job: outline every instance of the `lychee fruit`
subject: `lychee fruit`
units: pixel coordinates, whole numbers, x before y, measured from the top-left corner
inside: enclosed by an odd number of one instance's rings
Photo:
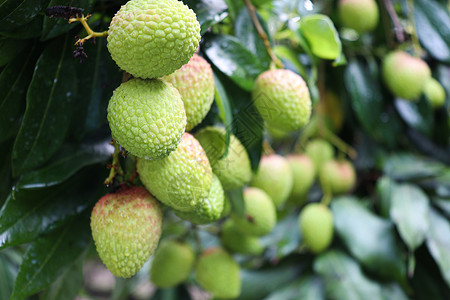
[[[332,213],[328,207],[319,203],[310,203],[304,207],[299,216],[299,227],[305,246],[310,249],[314,253],[319,253],[323,251],[331,244],[333,237],[333,217]]]
[[[226,248],[232,252],[244,254],[255,255],[259,255],[263,252],[264,248],[261,244],[258,237],[244,234],[236,228],[232,219],[228,219],[223,225],[220,237],[222,245]]]
[[[324,140],[320,139],[313,139],[306,144],[305,149],[305,154],[311,158],[314,164],[315,169],[317,175],[323,164],[328,161],[333,159],[334,155],[334,150],[331,144]]]
[[[340,19],[342,23],[345,27],[351,28],[355,30],[360,33],[373,31],[377,27],[379,20],[379,11],[378,6],[375,0],[340,0],[338,4],[338,11]]]
[[[314,182],[315,176],[315,169],[314,164],[311,158],[304,154],[292,154],[285,156],[288,162],[293,174],[293,183],[291,192],[289,197],[294,203],[301,204],[306,200],[306,196]]]
[[[322,165],[319,175],[319,179],[323,190],[332,194],[341,194],[349,192],[355,186],[356,180],[356,175],[355,170],[353,166],[349,161],[343,160],[331,160]]]
[[[444,105],[446,97],[445,91],[442,85],[435,79],[430,77],[425,83],[424,88],[424,93],[427,98],[429,101],[432,107],[436,108],[441,107]]]

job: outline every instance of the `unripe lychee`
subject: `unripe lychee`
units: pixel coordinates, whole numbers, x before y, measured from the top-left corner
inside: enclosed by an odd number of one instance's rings
[[[416,100],[422,93],[425,82],[431,77],[431,72],[427,64],[419,58],[411,56],[411,55],[403,51],[397,50],[387,54],[382,63],[382,72],[384,81],[387,86],[394,96],[409,100]]]
[[[262,253],[264,249],[260,242],[258,237],[244,234],[239,231],[235,226],[233,220],[229,219],[224,223],[222,228],[221,235],[221,239],[222,245],[231,251],[234,252],[243,254],[258,255]]]
[[[333,159],[334,155],[334,150],[331,144],[324,140],[320,139],[315,139],[308,142],[305,147],[305,152],[312,160],[317,174],[318,176],[319,171],[324,163],[328,161]]]
[[[249,187],[244,190],[245,216],[243,217],[233,214],[232,217],[235,227],[242,233],[247,235],[262,236],[271,232],[276,223],[276,209],[270,197],[263,191],[257,188]]]
[[[446,96],[445,91],[442,85],[435,79],[430,77],[425,83],[424,88],[424,93],[427,98],[429,101],[432,107],[437,108],[443,106],[445,102]]]
[[[172,0],[165,1],[153,0],[132,0],[123,5],[113,18],[108,31],[108,49],[113,59],[120,68],[136,77],[145,78],[156,78],[171,74],[188,62],[199,46],[200,37],[200,26],[195,13],[180,1]]]
[[[250,181],[252,174],[252,172],[249,158],[246,150],[240,141],[232,134],[230,134],[230,140],[227,157],[222,157],[226,150],[226,134],[225,129],[217,127],[207,127],[195,134],[195,136],[201,144],[207,155],[214,173],[218,176],[225,190],[235,189],[241,187]]]
[[[356,181],[356,177],[355,170],[353,166],[349,161],[345,161],[331,160],[322,165],[319,175],[319,179],[323,190],[329,192],[333,194],[340,194],[349,192],[355,185]]]
[[[224,207],[225,198],[223,189],[219,179],[213,173],[213,178],[209,194],[206,198],[200,199],[194,211],[190,212],[181,212],[175,211],[176,215],[181,218],[189,221],[195,224],[207,224],[216,221],[221,218]]]
[[[195,257],[195,253],[191,246],[185,243],[173,240],[163,240],[155,251],[150,271],[151,280],[157,287],[166,288],[175,286],[187,279],[194,265]]]
[[[202,288],[210,293],[215,297],[225,299],[235,298],[239,296],[241,291],[241,286],[240,267],[238,263],[234,261],[233,257],[221,248],[212,248],[204,251],[199,258],[196,269],[196,280]]]
[[[309,121],[311,114],[311,100],[308,88],[305,82],[300,76],[289,70],[283,70],[268,70],[259,75],[254,85],[252,95],[253,103],[268,127],[288,132],[295,131],[303,128]]]
[[[284,157],[276,154],[263,156],[260,162],[259,168],[250,183],[250,186],[256,187],[264,191],[269,195],[276,207],[279,207],[285,203],[289,196],[292,188],[293,180],[293,175],[288,162]]]
[[[152,159],[165,157],[177,148],[185,129],[186,121],[186,116],[182,100],[177,90],[163,81],[157,80],[132,79],[121,84],[114,92],[108,106],[108,119],[112,135],[124,148],[132,154],[138,157]]]
[[[326,249],[331,244],[333,237],[333,217],[332,213],[328,207],[319,203],[309,203],[301,212],[299,218],[299,228],[305,245],[314,253],[319,253]]]
[[[379,10],[377,4],[375,0],[340,0],[338,4],[338,10],[339,16],[341,21],[345,27],[351,28],[361,33],[364,32],[368,32],[373,30],[377,27],[379,20]]]
[[[159,202],[155,199],[142,187],[134,187],[130,188],[124,188],[116,193],[111,193],[104,196],[98,201],[93,209],[91,216],[91,225],[92,235],[99,255],[105,265],[115,276],[127,278],[132,276],[141,269],[144,264],[150,257],[157,245],[161,235],[163,215]]]
[[[215,92],[214,79],[212,69],[209,63],[199,55],[194,54],[189,62],[173,73],[163,78],[164,81],[169,82],[180,92],[185,107],[187,120],[186,131],[190,131],[204,119],[210,109],[214,99],[214,90]]]
[[[200,144],[192,135],[185,133],[178,148],[167,157],[163,159],[155,160],[138,159],[137,168],[141,181],[150,192],[159,200],[165,204],[179,211],[194,211],[200,200],[208,196],[211,186],[213,175],[212,170],[207,157],[203,149]]]
[[[314,164],[311,158],[304,154],[291,154],[286,157],[293,174],[293,183],[291,192],[289,198],[295,203],[299,204],[303,203],[309,190],[314,183],[315,175],[315,169]]]

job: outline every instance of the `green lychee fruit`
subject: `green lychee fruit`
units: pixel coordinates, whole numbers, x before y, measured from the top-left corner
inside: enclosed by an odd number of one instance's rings
[[[299,226],[302,236],[304,244],[314,253],[319,253],[323,251],[331,244],[333,237],[333,217],[332,213],[328,207],[319,203],[309,203],[301,212],[299,218]]]
[[[342,23],[345,27],[351,28],[361,33],[366,32],[373,31],[377,27],[379,20],[379,11],[378,6],[375,0],[340,0],[338,4],[338,11],[340,19]]]
[[[301,204],[306,200],[306,196],[314,182],[315,176],[315,169],[314,164],[311,158],[304,154],[291,154],[286,157],[293,174],[293,183],[291,192],[289,197],[294,203]]]
[[[196,268],[196,280],[202,288],[210,293],[215,297],[225,299],[229,299],[239,297],[241,290],[241,286],[240,267],[238,263],[234,261],[233,257],[221,248],[212,248],[204,251],[199,258]]]
[[[385,57],[382,64],[382,72],[384,81],[387,86],[394,96],[408,100],[416,100],[422,94],[425,82],[431,77],[431,72],[427,64],[419,58],[411,56],[411,55],[403,51],[398,50],[388,53]]]
[[[119,67],[135,77],[146,78],[156,78],[171,74],[188,62],[199,46],[200,37],[200,26],[195,13],[180,1],[174,0],[161,1],[157,0],[132,0],[123,5],[113,18],[108,31],[108,49],[113,59]]]
[[[327,162],[321,167],[319,175],[319,179],[323,190],[329,192],[333,194],[340,194],[349,192],[355,186],[356,180],[356,175],[355,170],[352,164],[348,161],[343,160],[341,161],[336,160],[332,160]]]
[[[249,157],[246,150],[240,141],[231,133],[227,156],[222,157],[226,150],[226,133],[225,129],[217,127],[207,127],[195,134],[195,136],[201,144],[207,155],[214,173],[218,176],[225,190],[235,189],[241,187],[250,181],[252,173]]]
[[[154,198],[142,187],[133,187],[131,188],[122,188],[118,193],[111,193],[104,196],[97,202],[93,209],[91,216],[91,225],[92,235],[99,255],[105,265],[115,276],[127,278],[132,276],[141,269],[144,264],[150,257],[157,245],[161,235],[162,229],[163,214],[159,202]]]
[[[141,181],[150,192],[160,201],[178,211],[190,212],[195,210],[200,201],[208,196],[210,191],[213,175],[212,170],[207,157],[203,149],[200,144],[192,135],[185,133],[178,148],[167,157],[163,159],[156,160],[138,159],[137,168]]]
[[[319,171],[324,163],[328,161],[333,159],[334,155],[334,150],[331,144],[324,140],[320,139],[315,139],[308,142],[305,147],[305,152],[312,160],[314,164],[315,169],[318,175]]]
[[[126,150],[137,157],[153,159],[166,157],[177,148],[185,129],[186,123],[186,116],[182,100],[177,90],[163,81],[157,80],[132,79],[123,83],[114,91],[113,95],[108,104],[108,119],[112,135]]]
[[[249,235],[246,235],[242,233],[236,228],[232,219],[228,219],[224,224],[222,228],[221,235],[221,242],[223,246],[232,252],[240,253],[243,254],[258,255],[262,253],[264,249],[260,242],[258,237]]]
[[[311,100],[308,88],[305,82],[300,76],[289,70],[268,70],[259,75],[253,88],[252,95],[253,103],[268,127],[287,132],[295,131],[303,128],[309,121],[311,114]]]
[[[185,281],[193,268],[195,259],[195,253],[191,246],[185,243],[173,240],[163,240],[155,251],[150,271],[151,280],[158,288],[167,288],[175,286]]]
[[[197,206],[194,211],[190,212],[181,212],[175,211],[176,215],[181,218],[189,221],[195,224],[207,224],[216,221],[221,218],[224,207],[225,198],[223,189],[219,179],[213,173],[213,178],[210,191],[207,197],[202,199],[198,202]]]
[[[424,93],[427,98],[429,101],[432,107],[436,108],[441,107],[444,105],[446,97],[445,91],[442,85],[435,79],[430,77],[425,83],[424,88]]]
[[[214,99],[214,93],[215,89],[213,73],[210,64],[205,59],[195,53],[189,62],[178,70],[162,79],[171,83],[180,93],[185,107],[187,119],[186,131],[190,131],[204,119],[210,109]]]
[[[235,214],[232,214],[232,218],[236,228],[245,235],[262,236],[271,232],[275,225],[277,217],[276,214],[276,209],[271,199],[263,190],[252,187],[244,189],[245,216],[241,217]]]
[[[264,191],[269,195],[276,207],[280,207],[285,203],[289,196],[293,185],[293,175],[288,162],[284,157],[276,154],[262,156],[258,170],[250,182],[250,186],[256,187]]]

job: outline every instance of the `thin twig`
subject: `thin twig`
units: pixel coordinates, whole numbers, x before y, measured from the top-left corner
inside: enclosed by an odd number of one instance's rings
[[[407,1],[408,5],[408,17],[409,21],[412,25],[411,38],[413,46],[414,54],[415,56],[420,57],[422,50],[417,34],[416,26],[415,24],[414,9],[414,5],[413,0],[409,0]]]
[[[106,178],[104,182],[105,186],[110,187],[114,182],[115,177],[118,173],[118,175],[123,175],[124,173],[122,168],[120,164],[120,160],[119,156],[120,152],[120,145],[114,140],[113,139],[114,150],[112,164],[108,167],[110,167],[110,172],[108,178]]]
[[[391,0],[384,0],[385,7],[393,23],[394,27],[394,31],[396,38],[398,42],[403,43],[405,40],[404,32],[397,14],[396,13],[392,3]]]
[[[94,32],[90,27],[87,22],[87,21],[91,15],[87,15],[86,18],[83,14],[81,17],[78,17],[69,19],[69,24],[75,22],[79,21],[83,26],[88,34],[88,36],[87,36],[82,39],[78,39],[75,44],[77,45],[81,45],[87,40],[97,37],[105,37],[108,35],[108,31],[100,32]]]

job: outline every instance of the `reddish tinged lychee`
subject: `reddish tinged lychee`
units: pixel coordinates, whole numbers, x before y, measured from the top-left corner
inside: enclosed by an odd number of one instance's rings
[[[356,175],[355,170],[352,164],[348,161],[343,160],[341,161],[336,160],[332,160],[325,163],[322,167],[320,171],[319,177],[321,185],[324,191],[327,191],[333,194],[340,194],[349,192],[355,185],[356,181]]]

